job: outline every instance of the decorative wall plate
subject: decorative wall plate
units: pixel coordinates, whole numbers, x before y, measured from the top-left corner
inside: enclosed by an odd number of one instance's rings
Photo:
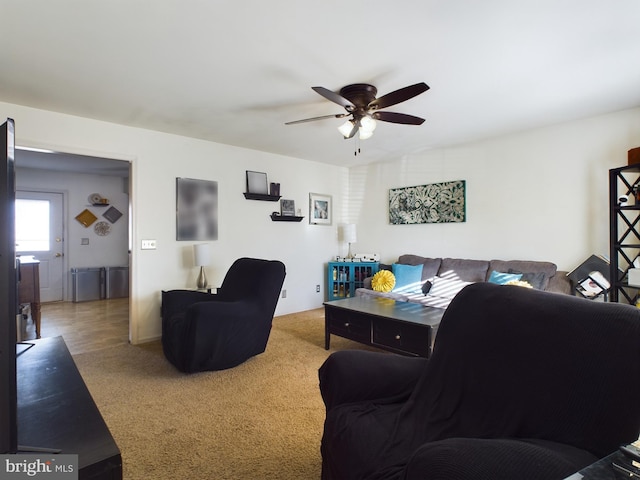
[[[86,228],[87,228],[97,220],[97,218],[92,212],[87,209],[85,209],[79,214],[75,217],[77,221],[78,221]]]
[[[96,193],[92,193],[89,197],[88,199],[90,204],[100,204],[102,201],[102,197],[100,194]]]
[[[99,222],[98,221],[94,227],[94,229],[95,233],[100,236],[105,236],[109,234],[110,232],[111,226],[109,223],[102,221]]]
[[[103,214],[103,217],[110,221],[111,223],[115,223],[122,215],[122,214],[119,210],[112,206]]]

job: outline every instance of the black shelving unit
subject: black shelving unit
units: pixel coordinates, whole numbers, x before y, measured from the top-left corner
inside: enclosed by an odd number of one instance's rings
[[[640,288],[628,284],[628,270],[633,267],[633,262],[640,253],[640,163],[609,170],[610,218],[610,271],[611,287],[608,301],[615,302],[626,302],[630,304],[636,304]],[[622,204],[619,199],[625,196],[630,200]]]
[[[273,212],[270,216],[272,220],[272,221],[289,222],[300,222],[302,221],[304,217],[303,216],[281,215],[274,213]]]
[[[256,193],[244,192],[245,199],[252,200],[266,201],[270,201],[274,202],[279,200],[282,197],[278,195],[260,194]]]

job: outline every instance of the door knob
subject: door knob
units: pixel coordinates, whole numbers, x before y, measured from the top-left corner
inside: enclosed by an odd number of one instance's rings
[[[56,253],[55,256],[57,258],[61,257],[64,255],[61,253]]]

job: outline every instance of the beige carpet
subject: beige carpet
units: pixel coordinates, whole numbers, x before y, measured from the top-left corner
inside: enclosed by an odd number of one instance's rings
[[[319,449],[324,418],[324,407],[319,393],[317,370],[332,350],[350,348],[367,348],[332,335],[331,351],[324,350],[324,312],[320,309],[275,318],[266,352],[231,370],[186,375],[179,372],[164,358],[159,342],[138,346],[125,345],[73,356],[79,369],[122,453],[124,478],[128,480],[171,479],[296,479],[320,479],[321,459]]]

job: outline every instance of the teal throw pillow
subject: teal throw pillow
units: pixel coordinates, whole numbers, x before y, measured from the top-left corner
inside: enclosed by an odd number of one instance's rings
[[[506,273],[502,272],[492,271],[488,282],[497,284],[502,285],[506,284],[507,282],[520,280],[522,277],[522,273]]]
[[[392,264],[392,272],[396,279],[396,283],[392,292],[397,293],[422,293],[422,276],[423,264],[418,265]]]

